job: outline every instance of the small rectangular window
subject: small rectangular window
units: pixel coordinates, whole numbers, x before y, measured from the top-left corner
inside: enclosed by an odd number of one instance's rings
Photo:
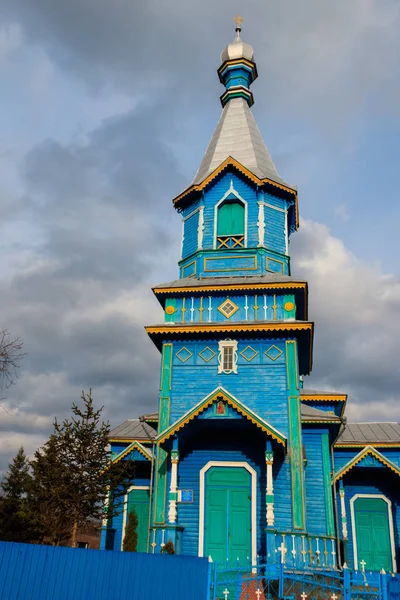
[[[233,373],[237,373],[237,341],[228,340],[224,340],[219,342],[219,360],[218,373],[223,373],[228,374]]]

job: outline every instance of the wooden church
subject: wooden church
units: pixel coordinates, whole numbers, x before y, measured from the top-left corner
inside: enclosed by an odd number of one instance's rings
[[[164,323],[145,327],[149,337],[162,354],[158,412],[125,421],[111,432],[110,441],[115,462],[130,457],[137,461],[136,475],[119,516],[102,527],[102,549],[121,551],[128,513],[134,508],[138,518],[138,552],[160,553],[169,541],[176,553],[211,557],[213,561],[256,562],[261,555],[268,562],[331,569],[347,564],[351,568],[395,572],[400,555],[400,425],[396,423],[346,423],[345,412],[347,397],[346,393],[304,389],[302,379],[312,371],[314,323],[308,319],[308,283],[291,275],[289,241],[299,226],[297,189],[279,176],[250,109],[254,101],[250,86],[258,76],[252,46],[241,40],[239,21],[234,41],[223,50],[218,75],[223,87],[221,116],[193,182],[172,201],[183,221],[179,279],[152,288],[164,311]]]

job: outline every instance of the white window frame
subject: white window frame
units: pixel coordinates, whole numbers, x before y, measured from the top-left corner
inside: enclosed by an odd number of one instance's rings
[[[229,374],[233,373],[237,375],[238,369],[237,370],[238,356],[237,352],[238,348],[238,342],[233,340],[220,340],[218,346],[219,351],[218,356],[218,374],[222,373]],[[232,361],[232,369],[224,369],[224,353],[226,348],[232,348],[232,354],[233,352]]]
[[[232,194],[236,197],[236,199],[244,205],[244,209],[245,213],[244,217],[244,248],[247,248],[248,232],[248,204],[246,200],[240,196],[233,186],[233,180],[230,181],[230,187],[224,195],[216,204],[214,208],[214,238],[213,243],[214,249],[217,249],[217,244],[218,214],[218,210],[222,203]]]

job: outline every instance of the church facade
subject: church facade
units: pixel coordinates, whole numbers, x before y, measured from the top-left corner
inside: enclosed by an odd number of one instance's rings
[[[396,423],[346,424],[346,393],[304,389],[303,380],[312,370],[314,324],[308,317],[308,284],[291,275],[289,241],[299,226],[297,189],[279,176],[250,109],[254,101],[250,86],[258,76],[252,47],[241,40],[238,26],[235,40],[223,50],[218,76],[225,89],[221,97],[222,114],[193,183],[172,201],[182,219],[182,242],[178,279],[152,288],[164,311],[164,322],[145,328],[161,354],[159,412],[126,421],[111,432],[110,441],[115,462],[130,457],[137,461],[136,475],[120,515],[102,528],[102,549],[121,550],[128,513],[134,508],[138,518],[138,551],[160,553],[169,541],[176,553],[211,557],[213,561],[256,562],[260,556],[271,562],[330,569],[343,566],[395,572],[400,558],[400,426]]]

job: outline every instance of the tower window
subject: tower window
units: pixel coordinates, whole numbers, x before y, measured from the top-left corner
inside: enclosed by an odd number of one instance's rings
[[[228,340],[224,340],[219,342],[218,373],[223,373],[228,374],[233,373],[237,374],[237,341]]]
[[[217,219],[217,248],[227,248],[244,247],[245,231],[245,210],[244,206],[241,202],[227,200],[218,208]]]

